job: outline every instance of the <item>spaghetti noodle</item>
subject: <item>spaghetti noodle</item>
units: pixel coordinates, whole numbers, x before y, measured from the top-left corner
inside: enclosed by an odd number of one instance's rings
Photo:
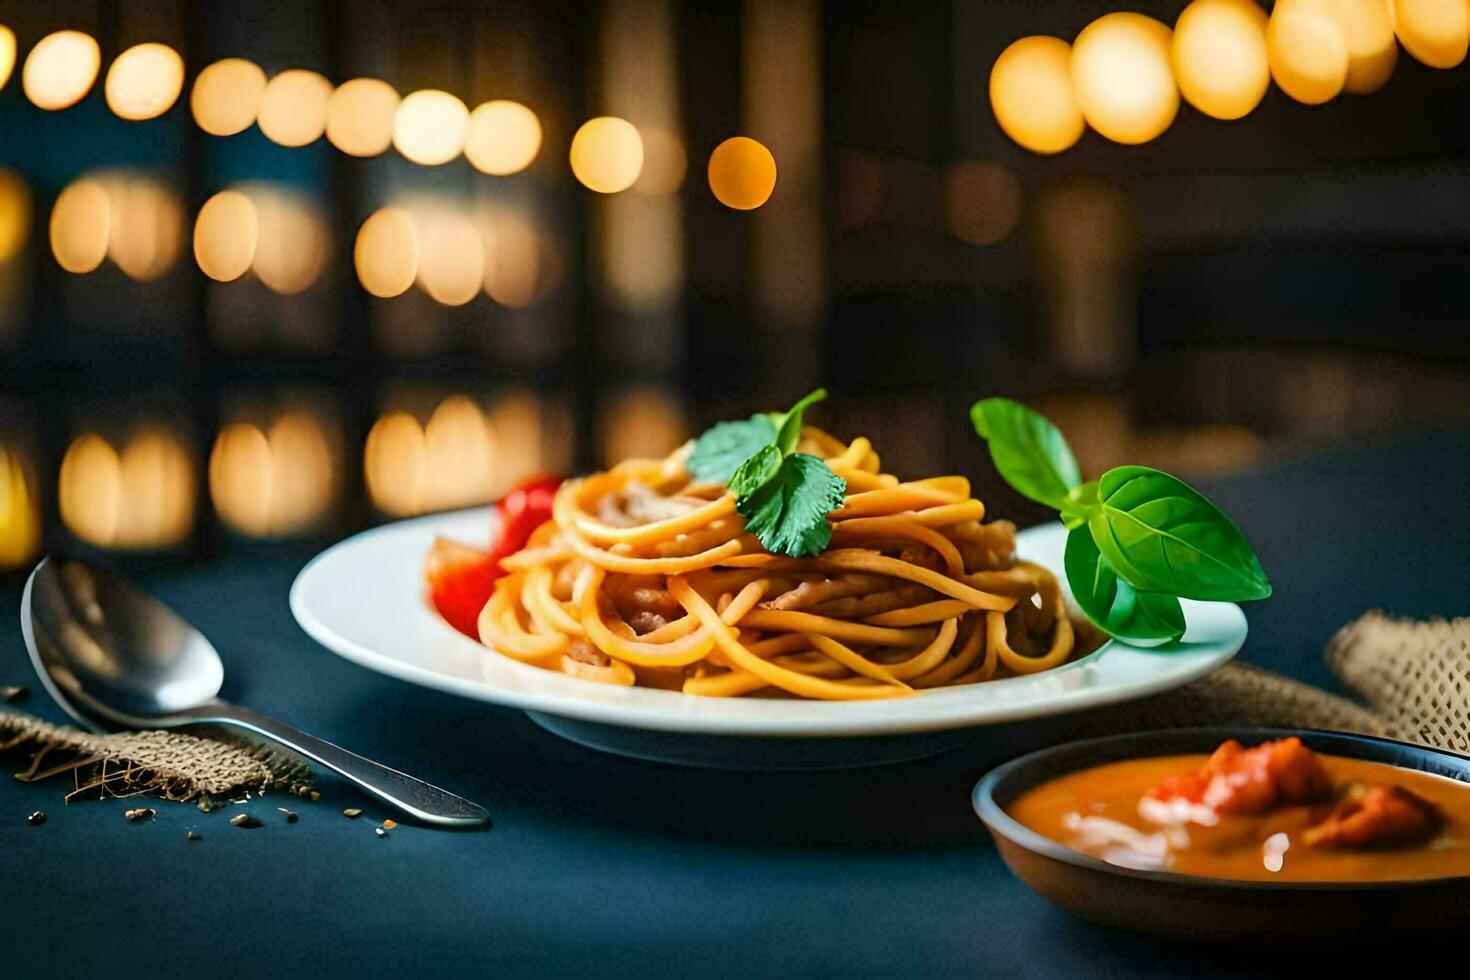
[[[829,700],[888,698],[1054,668],[1072,657],[1079,641],[1055,577],[1043,567],[1014,559],[1014,525],[1005,521],[982,523],[986,508],[971,496],[968,480],[953,476],[907,482],[881,471],[879,457],[863,437],[846,444],[808,425],[797,449],[823,458],[848,485],[844,504],[831,513],[832,547],[811,559],[769,554],[745,529],[732,493],[722,485],[696,482],[685,469],[688,445],[664,460],[628,460],[603,473],[565,482],[555,495],[552,519],[533,532],[526,547],[503,560],[505,572],[478,618],[479,639],[499,654],[576,677],[615,684],[637,684],[704,696],[783,695]]]

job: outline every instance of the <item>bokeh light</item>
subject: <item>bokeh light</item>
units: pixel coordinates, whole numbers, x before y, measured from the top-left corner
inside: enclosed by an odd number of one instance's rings
[[[644,154],[642,141],[638,130],[627,120],[609,115],[588,120],[575,132],[569,152],[570,164],[576,179],[589,189],[601,193],[616,193],[627,189],[636,181],[642,169]]]
[[[393,125],[393,144],[404,157],[418,164],[432,166],[446,163],[458,156],[464,148],[469,114],[463,102],[449,93],[437,90],[420,90],[407,95],[398,106]]]
[[[1015,41],[1004,50],[992,68],[989,81],[989,95],[993,112],[1001,128],[1014,142],[1035,153],[1054,154],[1073,146],[1083,134],[1085,124],[1073,87],[1071,68],[1071,46],[1061,39],[1047,36],[1029,36]]]
[[[1331,10],[1345,41],[1349,60],[1343,90],[1355,94],[1366,94],[1381,88],[1391,78],[1397,59],[1398,47],[1395,38],[1389,0],[1331,0]]]
[[[58,484],[58,504],[63,523],[78,539],[101,547],[124,549],[154,549],[179,543],[187,536],[193,525],[196,488],[192,459],[182,441],[172,431],[149,425],[139,430],[127,443],[120,455],[107,440],[92,432],[73,441],[63,458]]]
[[[469,115],[464,140],[464,154],[473,166],[484,173],[500,176],[516,173],[528,167],[538,155],[543,136],[539,120],[532,110],[516,101],[496,100],[481,104]]]
[[[417,230],[409,213],[401,208],[387,207],[376,212],[365,221],[357,235],[354,250],[354,263],[359,281],[370,294],[384,298],[398,296],[412,286],[418,274],[420,252]]]
[[[111,445],[99,436],[90,433],[80,437],[69,446],[62,461],[58,483],[58,505],[62,521],[73,534],[83,541],[106,547],[114,542],[121,510],[121,482],[119,457]]]
[[[51,214],[49,232],[52,251],[58,264],[69,273],[87,273],[96,269],[107,255],[111,220],[111,208],[109,194],[103,184],[95,180],[83,178],[66,187],[57,198]]]
[[[1267,46],[1269,67],[1276,84],[1290,97],[1301,103],[1313,105],[1327,102],[1341,93],[1346,82],[1349,63],[1347,47],[1342,32],[1324,4],[1309,0],[1281,0],[1273,10],[1267,27]]]
[[[422,512],[428,483],[427,446],[423,430],[415,418],[404,412],[394,412],[381,417],[370,430],[364,449],[364,478],[370,499],[378,509],[391,516],[408,516]]]
[[[233,281],[251,268],[259,237],[259,221],[256,208],[250,197],[240,191],[226,190],[212,196],[199,211],[194,228],[194,253],[200,269],[209,277],[221,281]]]
[[[209,465],[209,486],[214,508],[224,522],[240,532],[260,538],[298,534],[320,524],[336,495],[338,480],[332,445],[319,419],[302,409],[289,409],[278,415],[265,432],[252,423],[230,423],[221,429],[211,453]]]
[[[269,139],[283,146],[296,147],[308,145],[322,136],[326,125],[328,104],[332,91],[332,84],[318,72],[302,69],[291,69],[274,76],[266,85],[259,102],[258,123],[260,129]]]
[[[184,78],[184,64],[178,53],[166,45],[155,43],[145,43],[131,47],[118,56],[109,68],[104,85],[105,97],[108,105],[119,118],[137,121],[155,118],[170,109],[181,94]]]
[[[1181,94],[1194,107],[1207,115],[1224,120],[1240,119],[1261,103],[1270,82],[1266,45],[1267,14],[1252,0],[1193,0],[1181,13],[1175,25],[1171,51],[1171,61]]]
[[[541,237],[529,219],[517,212],[501,210],[483,217],[481,227],[485,251],[484,292],[497,303],[510,309],[520,309],[532,305],[545,291],[547,270]]]
[[[727,139],[719,144],[711,154],[708,166],[708,181],[714,196],[723,204],[735,210],[752,210],[764,204],[774,191],[777,179],[777,169],[774,157],[762,143],[748,137],[736,136]]]
[[[62,30],[48,35],[36,44],[29,53],[23,66],[22,83],[25,94],[38,107],[49,110],[65,109],[85,97],[96,79],[100,66],[100,50],[96,41],[87,34],[72,30]]]
[[[638,129],[643,144],[644,156],[642,169],[632,188],[636,193],[647,196],[662,196],[674,193],[682,186],[687,170],[687,156],[683,142],[678,133],[668,128],[644,126]]]
[[[1128,12],[1115,12],[1102,16],[1085,27],[1072,44],[1072,74],[1077,100],[1086,121],[1104,137],[1123,144],[1140,144],[1156,138],[1172,124],[1178,109],[1179,95],[1170,62],[1172,31],[1168,26],[1146,15]]]
[[[25,567],[34,559],[39,550],[41,541],[41,524],[40,501],[31,469],[16,448],[0,444],[0,570],[12,570]]]
[[[187,536],[193,524],[196,488],[193,462],[181,440],[168,430],[156,427],[145,427],[130,439],[120,454],[121,507],[113,547],[136,549],[158,548],[178,543]]]
[[[1012,232],[1019,220],[1021,212],[1021,189],[1019,180],[1010,169],[995,161],[965,161],[950,168],[944,180],[943,211],[946,229],[958,239],[977,245],[990,245],[1002,241]]]
[[[418,235],[420,256],[417,277],[418,285],[434,300],[446,306],[462,306],[479,294],[484,280],[485,250],[481,235],[471,220],[457,209],[446,205],[426,205],[415,208],[412,212]]]
[[[4,25],[0,25],[0,91],[4,88],[12,74],[16,60],[17,50],[16,41],[14,33],[10,28]]]
[[[167,186],[152,178],[131,174],[115,174],[100,178],[111,202],[107,256],[130,278],[143,282],[155,281],[174,267],[183,248],[185,223],[183,207],[177,195]]]
[[[679,402],[670,393],[654,388],[638,387],[622,391],[613,396],[601,413],[601,454],[605,465],[611,466],[623,460],[635,458],[656,459],[667,455],[688,439],[690,434],[688,420]]]
[[[236,188],[249,197],[257,216],[257,240],[250,266],[258,278],[273,292],[283,295],[293,295],[303,292],[318,281],[331,255],[331,235],[325,218],[318,207],[299,192],[267,183],[253,182]]]
[[[260,67],[249,61],[237,58],[227,58],[207,66],[196,79],[191,94],[191,110],[197,125],[208,134],[219,136],[228,136],[244,131],[256,121],[267,82],[266,75]]]
[[[428,479],[423,507],[432,510],[470,506],[490,500],[494,485],[495,459],[495,440],[486,415],[477,403],[462,394],[445,399],[434,411],[424,429]]]
[[[0,166],[0,266],[20,253],[29,237],[33,216],[33,205],[30,190],[22,178],[13,171]]]
[[[356,157],[370,157],[383,153],[392,143],[395,116],[400,100],[397,91],[386,82],[372,78],[356,78],[342,84],[333,91],[328,102],[325,132],[328,140],[341,151]]]
[[[1445,69],[1456,67],[1465,59],[1467,52],[1467,38],[1470,34],[1470,23],[1467,19],[1467,4],[1461,0],[1391,0],[1391,12],[1395,33],[1404,47],[1414,58],[1431,67]]]

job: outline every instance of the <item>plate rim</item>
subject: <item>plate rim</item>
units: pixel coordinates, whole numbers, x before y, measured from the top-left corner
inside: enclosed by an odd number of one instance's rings
[[[917,698],[900,700],[904,704],[943,705],[951,710],[932,710],[897,719],[872,717],[872,705],[896,705],[899,701],[820,703],[799,701],[810,713],[830,712],[819,717],[779,719],[760,714],[720,718],[662,711],[654,703],[616,704],[575,697],[577,688],[595,683],[557,675],[506,657],[507,666],[542,684],[569,684],[568,692],[511,690],[483,680],[474,681],[410,663],[368,647],[322,623],[304,597],[321,564],[372,537],[493,513],[493,508],[480,506],[391,521],[359,532],[329,546],[306,563],[293,580],[288,599],[293,618],[312,640],[344,659],[395,679],[497,706],[551,714],[618,727],[689,734],[779,738],[893,735],[984,727],[1057,716],[1146,697],[1188,684],[1220,667],[1239,652],[1249,633],[1242,610],[1234,603],[1208,603],[1227,612],[1239,625],[1229,638],[1214,642],[1216,648],[1184,667],[1131,683],[1128,687],[1107,686],[1077,689],[1056,706],[990,703],[965,711],[962,688],[926,692]],[[1081,670],[1114,651],[1155,656],[1168,654],[1110,639],[1095,651],[1057,670]],[[1018,541],[1060,533],[1063,525],[1051,521],[1018,532]],[[485,649],[440,620],[445,640],[482,653]],[[639,688],[640,695],[685,699],[691,696],[675,692]],[[1031,682],[1049,672],[993,681],[990,685]],[[731,704],[741,699],[717,699]],[[780,703],[765,698],[760,704]]]

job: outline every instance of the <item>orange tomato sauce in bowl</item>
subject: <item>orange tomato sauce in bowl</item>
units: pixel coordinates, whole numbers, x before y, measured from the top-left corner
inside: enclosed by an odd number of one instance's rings
[[[1470,785],[1449,778],[1383,764],[1311,752],[1293,738],[1250,749],[1228,742],[1213,755],[1175,755],[1113,762],[1063,775],[1025,792],[1004,809],[1027,828],[1074,849],[1119,866],[1218,879],[1297,882],[1380,882],[1470,876]],[[1266,772],[1269,764],[1285,759],[1299,766]]]

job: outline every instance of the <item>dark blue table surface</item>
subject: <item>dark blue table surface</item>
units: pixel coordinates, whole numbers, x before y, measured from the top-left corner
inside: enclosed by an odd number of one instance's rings
[[[310,555],[305,548],[246,549],[211,563],[149,569],[145,583],[210,634],[228,664],[226,695],[483,802],[496,818],[487,832],[446,832],[403,826],[381,840],[371,830],[388,812],[330,779],[318,804],[269,797],[247,805],[267,826],[244,832],[226,823],[238,806],[205,815],[192,806],[159,803],[156,822],[126,824],[127,801],[61,803],[70,782],[0,784],[0,976],[94,976],[120,969],[162,974],[459,976],[488,973],[982,973],[1075,974],[1242,972],[1282,960],[1150,940],[1093,927],[1052,908],[1009,875],[968,808],[979,765],[966,750],[905,766],[824,774],[749,774],[681,769],[603,755],[547,735],[520,714],[409,686],[347,663],[313,644],[295,625],[286,606],[287,587]],[[1206,488],[1250,534],[1275,585],[1275,598],[1252,606],[1244,659],[1319,683],[1330,683],[1319,653],[1334,629],[1371,607],[1420,616],[1470,613],[1470,436],[1436,435],[1389,441],[1288,462]],[[17,628],[0,636],[0,681],[33,687],[27,709],[58,722],[62,717],[35,687]],[[16,623],[20,585],[0,589],[0,618]],[[294,826],[279,821],[277,802],[301,812]],[[25,816],[38,808],[50,815],[44,827],[28,827]],[[367,812],[356,822],[338,812],[355,804]]]

